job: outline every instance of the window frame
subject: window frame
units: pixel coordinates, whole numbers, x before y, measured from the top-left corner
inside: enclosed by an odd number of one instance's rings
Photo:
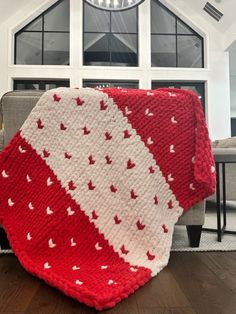
[[[28,23],[21,28],[21,29],[14,34],[14,65],[22,65],[26,66],[28,65],[32,65],[34,66],[36,64],[22,64],[16,63],[17,59],[17,36],[21,34],[22,33],[38,33],[42,34],[42,44],[41,49],[42,55],[40,64],[37,65],[41,66],[50,66],[50,64],[44,64],[44,34],[47,33],[69,34],[69,51],[68,49],[69,57],[69,61],[67,65],[58,64],[54,64],[52,65],[61,66],[70,66],[70,22],[69,25],[69,30],[67,31],[46,31],[44,28],[44,21],[45,15],[56,7],[62,2],[65,0],[59,0],[56,2],[41,13]],[[31,24],[35,22],[40,16],[42,19],[42,30],[31,30],[25,31],[25,27],[26,28]],[[70,8],[69,10],[69,18],[70,16]]]
[[[160,67],[163,68],[167,68],[170,66],[152,66],[152,36],[175,36],[175,59],[176,65],[170,67],[174,68],[178,68],[199,69],[205,68],[205,59],[204,50],[205,52],[204,45],[204,38],[199,34],[190,26],[180,18],[163,4],[158,0],[151,0],[150,9],[150,26],[151,46],[150,52],[151,54],[151,67],[154,68]],[[201,67],[188,67],[178,66],[178,53],[179,55],[178,46],[178,37],[182,37],[180,36],[192,37],[196,36],[200,41],[201,39]],[[174,17],[175,21],[175,33],[158,33],[152,32],[152,11],[151,13],[152,6],[152,2],[156,2],[164,10],[169,14]],[[190,34],[178,33],[178,21],[179,21],[190,30],[191,30],[192,34]]]
[[[126,32],[128,33],[120,32],[112,32],[112,13],[118,13],[115,11],[108,11],[109,15],[109,32],[100,32],[92,31],[94,32],[88,31],[84,32],[85,26],[85,5],[87,5],[93,8],[94,9],[104,11],[104,9],[99,9],[95,7],[92,7],[91,4],[87,3],[88,2],[83,1],[83,10],[82,15],[83,19],[82,32],[82,55],[83,53],[82,60],[82,66],[85,67],[89,67],[93,66],[100,67],[130,67],[135,68],[139,67],[140,62],[139,51],[139,10],[138,6],[137,6],[131,9],[135,10],[134,9],[136,10],[136,28],[137,32],[136,33]],[[124,66],[111,64],[115,62],[111,61],[112,52],[110,49],[110,37],[112,34],[129,35],[136,35],[137,39],[136,40],[136,48],[137,54],[136,52],[137,58],[137,65],[126,65]],[[95,34],[105,34],[109,36],[108,43],[109,60],[109,64],[97,65],[90,64],[85,64],[85,58],[84,54],[85,54],[84,48],[85,44],[84,39],[84,34]],[[123,11],[117,11],[120,13]],[[126,11],[128,10],[123,10]]]

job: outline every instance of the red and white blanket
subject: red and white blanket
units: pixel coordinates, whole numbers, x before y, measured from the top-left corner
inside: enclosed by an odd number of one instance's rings
[[[99,310],[112,307],[153,277],[168,263],[174,225],[182,213],[198,202],[214,192],[215,184],[215,171],[208,133],[200,103],[197,96],[190,92],[166,89],[153,91],[116,89],[95,90],[91,89],[72,89],[61,88],[45,92],[23,126],[10,143],[0,155],[0,222],[7,232],[12,248],[26,270],[72,297]]]

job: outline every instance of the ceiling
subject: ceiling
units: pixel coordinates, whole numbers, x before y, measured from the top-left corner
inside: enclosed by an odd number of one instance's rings
[[[183,0],[175,0],[175,3],[177,7],[179,6],[183,7],[183,4],[186,9],[193,10],[195,11],[195,14],[203,16],[206,20],[212,24],[217,30],[223,33],[235,22],[236,1],[234,0],[187,0],[189,1]],[[218,10],[223,13],[223,15],[222,19],[218,22],[208,15],[203,9],[207,1],[213,5]]]

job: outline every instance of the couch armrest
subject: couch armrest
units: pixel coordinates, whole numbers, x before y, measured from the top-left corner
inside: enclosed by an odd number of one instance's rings
[[[182,225],[202,225],[204,224],[205,216],[205,207],[206,203],[205,200],[202,201],[196,204],[186,213],[182,215],[179,219],[177,224]]]
[[[2,151],[4,146],[4,130],[0,130],[0,151]]]

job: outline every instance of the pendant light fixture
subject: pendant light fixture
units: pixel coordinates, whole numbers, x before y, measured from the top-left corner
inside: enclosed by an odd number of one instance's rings
[[[126,10],[134,7],[137,6],[143,2],[145,0],[85,0],[87,3],[99,9],[111,11],[117,11]]]

